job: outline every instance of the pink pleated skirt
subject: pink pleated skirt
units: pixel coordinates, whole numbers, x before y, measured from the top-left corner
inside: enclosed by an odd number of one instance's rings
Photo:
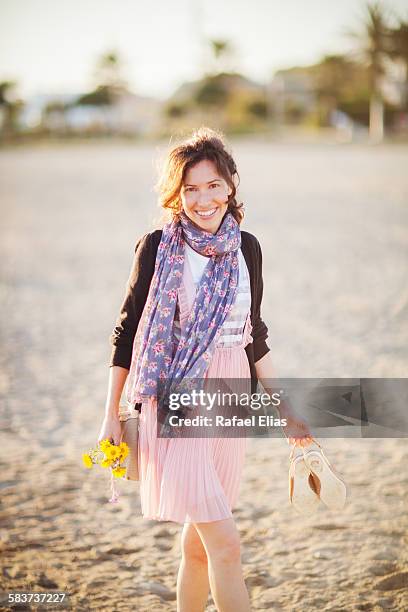
[[[247,445],[247,438],[157,438],[157,408],[156,399],[149,399],[143,402],[141,411],[139,437],[140,492],[142,514],[144,518],[162,521],[173,521],[179,523],[189,523],[208,522],[231,518],[233,509],[237,501]],[[245,338],[241,346],[229,347],[217,347],[207,373],[208,378],[250,379],[250,372],[248,360],[244,347],[249,339]]]

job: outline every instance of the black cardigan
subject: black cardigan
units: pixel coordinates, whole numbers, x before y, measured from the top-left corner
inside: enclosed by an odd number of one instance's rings
[[[113,346],[110,361],[110,366],[120,366],[130,370],[133,344],[138,325],[147,297],[154,270],[157,250],[161,239],[162,230],[154,230],[141,237],[136,244],[132,267],[126,288],[126,293],[114,328],[110,337],[110,341]],[[241,249],[247,265],[250,277],[251,299],[251,320],[253,328],[252,332],[253,342],[247,345],[245,349],[249,363],[252,382],[251,386],[253,394],[257,387],[257,379],[255,362],[259,360],[270,350],[266,342],[268,335],[268,329],[261,317],[261,304],[263,292],[262,265],[262,253],[260,245],[255,236],[248,232],[241,230]]]

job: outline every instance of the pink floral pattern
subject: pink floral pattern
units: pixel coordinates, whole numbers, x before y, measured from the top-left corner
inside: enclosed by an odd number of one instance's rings
[[[236,299],[238,283],[238,250],[241,244],[241,237],[239,225],[229,212],[225,216],[216,235],[201,230],[183,212],[179,222],[172,221],[164,226],[157,254],[154,273],[146,303],[133,345],[132,360],[126,387],[126,395],[129,403],[141,402],[145,397],[158,397],[158,380],[165,381],[169,392],[173,380],[196,377],[203,379],[211,361],[222,326]],[[173,355],[172,333],[179,287],[183,274],[185,241],[198,252],[209,256],[207,267],[197,288],[194,302],[186,325]],[[165,406],[158,413],[159,423],[165,423],[169,411]]]

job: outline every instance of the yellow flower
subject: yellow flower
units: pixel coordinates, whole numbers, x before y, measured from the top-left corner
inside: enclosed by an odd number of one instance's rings
[[[111,443],[108,439],[104,439],[106,440],[102,440],[99,444],[100,448],[103,452],[109,448],[111,447]]]
[[[112,463],[110,459],[106,458],[102,460],[100,464],[101,466],[101,467],[105,468],[110,467],[110,466]]]
[[[82,459],[85,466],[85,467],[90,468],[92,468],[93,464],[92,460],[89,454],[85,453],[82,454]]]
[[[120,451],[119,447],[112,445],[104,451],[107,458],[113,460],[117,459],[120,455]]]
[[[122,442],[119,447],[120,451],[120,453],[121,461],[126,458],[129,452],[129,448],[127,444],[124,442]]]
[[[112,470],[114,477],[119,478],[124,476],[126,472],[126,468],[122,467],[118,467]]]

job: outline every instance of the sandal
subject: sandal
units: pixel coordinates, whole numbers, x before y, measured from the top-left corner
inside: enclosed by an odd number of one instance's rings
[[[289,460],[290,460],[289,475],[289,498],[291,503],[298,512],[304,515],[311,515],[316,511],[319,504],[319,481],[315,476],[306,463],[304,456],[300,455],[293,457],[296,445],[293,445]]]
[[[336,510],[340,510],[344,507],[346,500],[346,485],[344,481],[327,459],[320,444],[313,438],[314,443],[320,448],[316,450],[303,450],[304,460],[310,471],[314,476],[315,483],[318,483],[319,496],[322,501],[329,509]]]

